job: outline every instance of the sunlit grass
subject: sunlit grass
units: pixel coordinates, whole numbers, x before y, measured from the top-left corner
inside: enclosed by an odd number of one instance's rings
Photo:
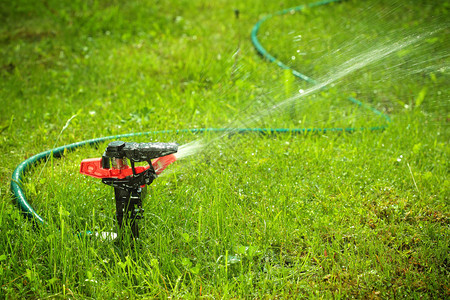
[[[261,29],[260,40],[271,53],[306,74],[323,81],[344,62],[378,44],[386,45],[423,29],[427,20],[435,19],[430,26],[440,31],[403,54],[397,52],[306,97],[301,97],[276,110],[273,106],[312,87],[257,56],[248,36],[254,23],[263,15],[298,3],[253,3],[201,2],[148,3],[144,1],[119,2],[47,1],[40,5],[23,2],[2,5],[0,92],[4,104],[0,107],[2,199],[0,221],[0,294],[8,298],[134,298],[138,297],[185,298],[316,298],[403,298],[407,297],[448,298],[449,197],[448,162],[448,40],[448,3],[362,3],[350,1],[268,20]],[[345,133],[264,135],[260,134],[175,134],[151,135],[132,140],[186,143],[200,139],[206,146],[196,154],[174,163],[149,187],[149,196],[144,200],[145,218],[139,222],[141,239],[122,243],[89,235],[85,232],[117,232],[112,188],[78,173],[81,159],[101,156],[106,144],[93,148],[82,148],[32,168],[23,182],[30,203],[48,223],[42,228],[23,218],[10,199],[8,182],[14,168],[27,157],[52,148],[66,121],[76,114],[57,142],[58,146],[96,137],[140,131],[214,127],[321,128],[371,127],[386,123],[384,119],[347,101],[351,95],[390,115],[393,121],[385,131]],[[299,33],[307,55],[297,53]],[[336,56],[328,55],[340,47],[350,51]]]

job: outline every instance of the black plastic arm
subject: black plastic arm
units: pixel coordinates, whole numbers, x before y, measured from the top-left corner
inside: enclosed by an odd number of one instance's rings
[[[178,152],[178,144],[174,143],[142,143],[115,141],[109,144],[104,154],[104,156],[111,158],[113,157],[120,158],[127,157],[130,161],[139,162],[147,161],[148,162],[152,159],[164,156]]]

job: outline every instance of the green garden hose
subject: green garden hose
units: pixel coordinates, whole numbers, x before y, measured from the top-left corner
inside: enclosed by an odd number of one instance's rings
[[[26,173],[32,166],[47,160],[52,156],[56,158],[61,157],[64,153],[86,145],[95,145],[110,140],[140,136],[145,136],[172,133],[194,133],[217,132],[226,132],[230,131],[239,133],[254,132],[266,134],[285,133],[292,133],[290,134],[313,132],[353,132],[359,130],[380,130],[386,128],[386,125],[363,128],[297,128],[293,129],[283,128],[242,128],[238,129],[220,128],[210,128],[192,129],[170,130],[133,133],[103,137],[79,142],[63,146],[42,152],[27,159],[17,166],[12,175],[11,184],[11,189],[14,199],[19,207],[27,217],[39,224],[45,224],[45,220],[38,214],[28,202],[23,189],[22,183]],[[259,53],[271,62],[275,63],[280,67],[291,71],[293,75],[310,83],[316,83],[315,80],[297,71],[292,69],[267,52],[258,41],[257,35],[260,25],[265,21],[272,17],[302,10],[306,7],[315,7],[341,1],[339,0],[325,0],[314,3],[295,7],[283,10],[267,16],[258,21],[253,28],[251,34],[251,39],[254,46]],[[370,106],[350,97],[349,100],[355,104],[370,111],[383,118],[389,123],[390,119],[387,115]]]

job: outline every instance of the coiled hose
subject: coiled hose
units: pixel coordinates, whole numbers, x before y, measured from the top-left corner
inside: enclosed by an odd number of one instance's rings
[[[34,165],[47,160],[52,156],[59,159],[64,153],[87,145],[92,146],[110,140],[140,136],[145,136],[172,133],[194,133],[217,132],[226,132],[231,130],[227,128],[202,128],[200,129],[192,129],[170,130],[133,133],[103,137],[79,142],[59,147],[42,152],[27,159],[18,165],[12,174],[11,185],[11,189],[14,199],[19,207],[25,215],[38,224],[45,224],[45,220],[38,214],[28,202],[24,191],[22,185],[23,180],[28,170]],[[258,21],[254,26],[251,32],[251,40],[258,53],[271,62],[275,63],[282,69],[290,70],[294,76],[310,83],[316,83],[315,80],[291,68],[280,61],[266,51],[257,38],[258,30],[263,22],[275,16],[283,15],[295,11],[300,11],[307,7],[310,8],[342,1],[340,0],[325,0],[305,5],[298,6],[276,12],[265,17]],[[368,128],[297,128],[293,129],[281,128],[246,128],[234,129],[231,131],[240,133],[253,132],[261,133],[265,134],[270,133],[288,133],[327,132],[353,132],[359,130],[383,130],[388,125],[381,125]],[[381,117],[388,123],[391,121],[387,115],[378,110],[349,96],[348,100],[357,105],[372,112]]]

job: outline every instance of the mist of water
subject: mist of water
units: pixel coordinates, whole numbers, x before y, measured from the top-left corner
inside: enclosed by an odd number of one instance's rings
[[[304,90],[301,90],[298,94],[281,101],[252,115],[237,119],[227,126],[228,129],[218,136],[208,141],[206,141],[202,138],[181,146],[177,154],[177,159],[183,159],[201,151],[204,147],[223,139],[223,137],[240,130],[240,128],[253,126],[262,120],[268,115],[278,112],[283,108],[303,98],[323,90],[332,84],[339,84],[339,81],[351,74],[364,68],[377,63],[397,52],[409,47],[423,43],[423,41],[443,29],[442,28],[418,34],[410,34],[398,40],[391,42],[386,41],[375,45],[356,55],[346,60],[338,66],[334,66],[331,72],[320,77],[314,85]],[[416,65],[422,67],[426,62],[416,62]],[[446,57],[449,55],[444,55],[441,57]]]
[[[202,150],[204,146],[204,142],[203,139],[198,139],[186,144],[180,146],[177,153],[175,155],[178,161],[179,160],[180,160],[197,153]]]

